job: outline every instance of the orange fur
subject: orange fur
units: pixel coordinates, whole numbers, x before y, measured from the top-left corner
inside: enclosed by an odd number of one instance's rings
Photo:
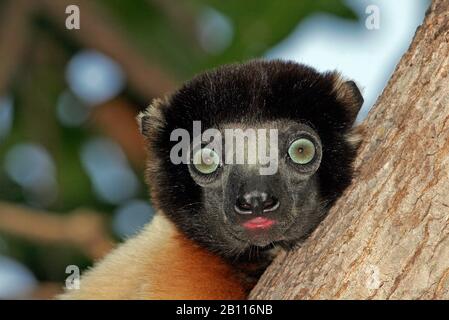
[[[144,229],[139,235],[127,241],[115,250],[82,277],[80,290],[69,290],[59,298],[63,299],[243,299],[247,296],[245,289],[235,270],[219,257],[208,252],[183,236],[162,214],[158,213],[151,224]]]

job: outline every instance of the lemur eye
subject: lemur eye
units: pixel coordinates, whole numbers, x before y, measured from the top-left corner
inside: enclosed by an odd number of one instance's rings
[[[193,163],[196,169],[201,173],[206,174],[210,174],[214,172],[218,169],[220,163],[220,159],[218,154],[213,150],[209,148],[203,148],[195,153],[193,157]]]
[[[290,146],[288,150],[288,154],[292,161],[298,164],[302,164],[302,165],[310,163],[313,159],[316,151],[314,143],[308,139],[304,138],[301,138],[294,141]]]

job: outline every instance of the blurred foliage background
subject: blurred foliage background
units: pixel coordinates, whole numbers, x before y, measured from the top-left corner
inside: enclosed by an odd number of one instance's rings
[[[0,0],[0,298],[50,298],[62,290],[68,265],[77,265],[83,270],[111,249],[114,244],[134,234],[154,213],[143,178],[145,155],[144,148],[134,117],[148,105],[153,98],[165,95],[183,81],[202,71],[222,64],[260,57],[291,34],[302,21],[313,14],[322,13],[355,22],[358,15],[343,1],[312,0],[290,1],[257,0],[94,0]],[[80,12],[80,30],[66,29],[68,5],[78,5]]]

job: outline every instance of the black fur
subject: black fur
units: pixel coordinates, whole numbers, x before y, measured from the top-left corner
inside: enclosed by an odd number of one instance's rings
[[[193,180],[186,165],[173,165],[170,160],[170,151],[175,142],[170,142],[170,133],[177,128],[183,128],[192,133],[192,121],[201,120],[203,129],[220,127],[222,123],[252,123],[279,120],[290,120],[309,125],[318,133],[322,144],[322,158],[320,166],[316,173],[319,186],[320,197],[327,205],[306,234],[298,235],[297,239],[279,244],[287,246],[308,236],[325,215],[328,209],[342,193],[349,184],[353,173],[352,165],[356,152],[355,147],[344,138],[350,131],[363,100],[358,89],[353,82],[349,82],[340,90],[349,90],[346,99],[341,99],[335,90],[337,75],[333,73],[319,73],[312,68],[292,62],[255,60],[244,64],[227,65],[200,75],[185,84],[171,96],[157,106],[162,113],[162,119],[153,119],[148,116],[142,117],[142,128],[149,128],[157,123],[160,127],[154,131],[143,130],[147,134],[150,161],[147,179],[158,207],[190,238],[196,241],[210,250],[229,257],[232,250],[204,220],[212,218],[202,216],[203,200],[202,188]]]

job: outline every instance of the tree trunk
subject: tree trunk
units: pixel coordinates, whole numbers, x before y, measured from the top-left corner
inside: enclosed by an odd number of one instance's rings
[[[449,299],[449,47],[449,0],[434,0],[408,51],[401,60],[382,95],[364,123],[364,140],[355,164],[358,173],[352,184],[332,209],[329,215],[308,240],[298,250],[279,256],[268,269],[250,295],[254,299]]]

